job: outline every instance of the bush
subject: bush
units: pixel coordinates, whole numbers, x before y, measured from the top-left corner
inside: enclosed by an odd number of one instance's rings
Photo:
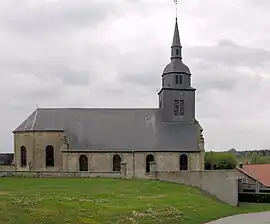
[[[230,169],[234,169],[237,165],[237,160],[233,153],[221,152],[206,152],[205,155],[205,169],[208,170],[217,170]]]
[[[239,202],[245,202],[262,203],[270,203],[270,194],[253,194],[243,193],[239,193],[239,194],[238,198]]]

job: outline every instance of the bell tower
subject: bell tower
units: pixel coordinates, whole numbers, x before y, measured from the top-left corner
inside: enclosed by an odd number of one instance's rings
[[[191,73],[188,67],[183,63],[182,58],[182,46],[180,40],[177,17],[176,17],[174,33],[173,38],[173,42],[171,48],[171,61],[165,68],[162,75],[162,85],[161,89],[158,94],[159,96],[159,107],[162,112],[163,122],[185,122],[187,123],[195,121],[195,91],[197,90],[191,87]]]

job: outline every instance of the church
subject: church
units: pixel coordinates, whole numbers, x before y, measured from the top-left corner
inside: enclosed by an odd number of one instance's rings
[[[48,171],[69,172],[121,172],[121,163],[125,163],[127,176],[141,178],[148,177],[150,170],[150,163],[154,161],[156,165],[156,170],[165,171],[190,170],[204,170],[204,145],[203,130],[195,116],[195,93],[196,89],[191,86],[191,73],[189,67],[182,62],[182,52],[177,19],[176,19],[172,45],[170,62],[165,68],[161,76],[161,88],[158,93],[159,103],[158,108],[117,108],[113,109],[95,108],[38,108],[22,123],[13,131],[14,137],[14,162],[16,170]]]

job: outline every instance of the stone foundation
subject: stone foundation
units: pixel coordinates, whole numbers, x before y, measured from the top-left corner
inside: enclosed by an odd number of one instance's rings
[[[0,170],[14,171],[15,171],[15,165],[0,165]]]
[[[36,178],[47,178],[45,177],[54,178],[66,178],[68,177],[83,178],[101,177],[106,178],[120,178],[122,177],[121,172],[67,172],[47,171],[9,171],[1,170],[0,173],[0,177],[17,177]]]

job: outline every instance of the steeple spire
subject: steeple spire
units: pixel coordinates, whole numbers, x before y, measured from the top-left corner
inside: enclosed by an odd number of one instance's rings
[[[171,61],[165,68],[163,71],[162,76],[175,73],[182,74],[191,75],[191,73],[188,67],[188,66],[185,65],[182,60],[182,47],[180,39],[179,31],[178,26],[178,19],[176,15],[174,34],[173,36],[173,40],[171,48],[171,58],[170,56]],[[177,5],[177,0],[175,0],[174,1]]]
[[[176,19],[174,33],[173,42],[172,47],[177,46],[181,46],[180,39],[179,31],[178,26],[177,17]]]
[[[182,47],[181,45],[179,32],[177,18],[176,19],[174,33],[172,46],[171,49],[171,59],[175,59],[177,58],[181,60],[182,58]]]

